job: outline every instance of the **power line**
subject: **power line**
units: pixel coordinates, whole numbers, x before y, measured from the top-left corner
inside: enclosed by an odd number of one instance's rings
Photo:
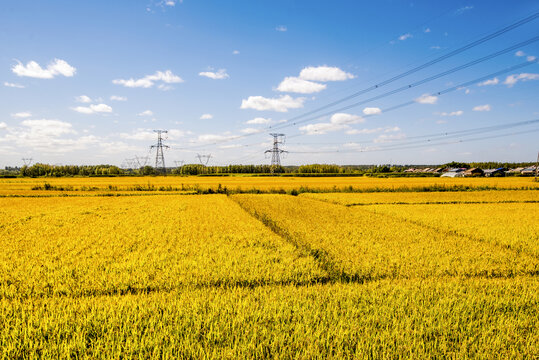
[[[448,132],[449,135],[443,139],[434,139],[434,142],[430,139],[420,141],[406,142],[394,145],[380,147],[375,149],[353,150],[339,150],[317,151],[290,151],[290,153],[295,154],[301,153],[308,154],[339,153],[351,153],[364,152],[398,150],[423,147],[428,146],[458,143],[479,140],[494,138],[504,136],[520,134],[538,131],[539,129],[500,135],[489,136],[485,137],[460,140],[451,142],[439,142],[449,138],[455,138],[474,135],[489,132],[502,130],[517,127],[537,124],[539,123],[539,119],[534,119],[520,122],[502,124],[495,126],[476,128],[452,132]],[[433,136],[441,136],[437,134]],[[374,142],[364,143],[367,144]]]
[[[289,119],[290,122],[313,114],[361,95],[379,88],[433,65],[463,52],[479,45],[536,19],[539,17],[539,11],[529,16],[501,29],[448,53],[409,70],[399,74],[391,78],[376,84],[345,97],[330,103],[308,112]]]

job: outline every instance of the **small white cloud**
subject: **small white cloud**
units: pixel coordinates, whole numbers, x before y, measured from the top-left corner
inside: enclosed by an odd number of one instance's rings
[[[21,122],[22,126],[29,128],[31,133],[37,135],[37,134],[47,136],[59,136],[65,134],[74,133],[76,132],[72,129],[72,125],[69,123],[57,120],[39,119],[41,120],[25,120]]]
[[[424,31],[424,33],[430,33],[431,31],[431,29],[430,28],[426,28]]]
[[[208,120],[213,118],[213,115],[211,114],[204,114],[200,116],[200,119],[204,120]]]
[[[524,55],[526,54],[522,51],[520,50],[516,52],[515,55],[515,56],[520,57],[526,56]]]
[[[79,106],[71,109],[77,112],[85,114],[106,113],[110,113],[112,112],[112,108],[108,105],[104,104],[92,104],[87,107],[81,106]]]
[[[403,133],[399,133],[401,134],[389,135],[383,134],[378,136],[377,138],[372,141],[375,143],[381,143],[404,139],[407,136]]]
[[[283,25],[280,25],[276,27],[275,30],[281,32],[285,32],[287,31],[287,27]]]
[[[146,110],[142,112],[137,114],[139,116],[153,116],[153,112],[150,110]]]
[[[437,97],[429,94],[424,94],[419,97],[415,99],[416,102],[422,104],[436,104],[438,99]]]
[[[158,71],[152,75],[148,75],[142,78],[138,79],[132,79],[134,78],[126,79],[116,79],[112,81],[114,84],[132,88],[150,88],[154,86],[156,82],[160,81],[167,84],[178,83],[184,82],[182,78],[174,74],[169,70],[164,71],[166,72]],[[167,86],[161,83],[160,86],[162,85]]]
[[[315,93],[319,92],[325,89],[327,85],[314,82],[306,80],[296,77],[286,77],[279,85],[277,88],[278,91],[285,92],[290,92],[306,94]]]
[[[400,38],[397,38],[401,41],[403,41],[409,38],[410,38],[414,37],[411,35],[413,34],[408,33],[404,34],[398,37]]]
[[[304,132],[308,135],[318,135],[336,131],[346,130],[350,129],[349,125],[364,122],[364,119],[361,117],[356,115],[344,113],[335,113],[330,117],[330,122],[310,124],[305,126],[300,127],[300,131]]]
[[[46,67],[48,68],[44,69],[35,61],[30,61],[25,65],[19,62],[12,67],[12,72],[19,76],[24,77],[28,77],[44,79],[51,79],[56,76],[61,75],[67,77],[72,77],[76,72],[76,68],[70,65],[66,61],[59,59],[55,59]]]
[[[440,46],[434,45],[436,46],[431,46],[430,49],[440,50],[442,48]]]
[[[258,117],[255,118],[247,121],[244,123],[253,125],[256,124],[268,124],[272,122],[272,119],[268,118]]]
[[[241,53],[240,52],[239,50],[233,50],[232,53],[233,55],[237,55]]]
[[[264,131],[259,129],[253,128],[245,128],[241,130],[242,133],[247,134],[252,134],[257,133],[262,131]]]
[[[528,62],[532,62],[536,60],[536,57],[531,55],[529,56],[527,56],[526,59]]]
[[[471,110],[476,111],[482,112],[489,111],[491,110],[491,106],[488,104],[484,104],[486,105],[480,105],[476,106]]]
[[[127,97],[121,96],[112,95],[110,98],[111,101],[127,101]]]
[[[25,88],[25,86],[19,84],[7,82],[4,82],[4,86],[14,88]]]
[[[459,15],[465,12],[473,9],[474,8],[471,4],[470,6],[465,6],[460,8],[455,11],[455,14],[458,15]]]
[[[4,122],[0,122],[0,130],[8,129],[7,128],[7,124]]]
[[[487,80],[476,85],[480,86],[484,86],[495,85],[499,83],[499,80],[496,76],[495,78]]]
[[[465,94],[470,94],[471,90],[470,92],[470,89],[466,89],[465,92]]]
[[[304,80],[317,81],[325,82],[330,81],[342,81],[354,78],[354,75],[346,72],[337,67],[321,66],[316,67],[307,67],[301,70],[299,77]]]
[[[382,110],[380,108],[376,107],[367,107],[363,109],[363,114],[368,115],[374,115],[381,114],[382,112]]]
[[[462,110],[458,110],[458,111],[449,112],[449,113],[447,112],[443,112],[439,114],[442,116],[459,116],[463,115],[463,111]]]
[[[220,80],[229,78],[229,76],[226,71],[226,69],[220,69],[216,72],[212,72],[210,71],[204,72],[200,72],[199,75],[205,77],[212,78],[210,79]]]
[[[120,138],[130,140],[134,140],[145,141],[154,140],[156,136],[154,132],[150,129],[147,129],[140,128],[136,129],[130,133],[120,133],[119,136]]]
[[[377,133],[381,132],[388,133],[393,132],[397,132],[401,130],[399,127],[395,126],[396,127],[382,127],[376,128],[352,129],[346,132],[346,133],[350,135],[369,134]]]
[[[286,112],[290,109],[299,108],[303,107],[303,103],[306,99],[302,97],[297,98],[293,98],[289,95],[284,95],[277,98],[267,98],[260,96],[249,96],[248,99],[243,99],[240,109],[253,109],[261,111],[267,110],[281,112]]]
[[[77,102],[84,103],[91,103],[92,101],[93,100],[89,97],[85,95],[80,95],[82,96],[78,96],[75,98]]]
[[[12,114],[11,113],[11,117],[16,118],[27,118],[32,116],[33,115],[29,112],[20,112]]]
[[[539,74],[531,73],[523,73],[519,74],[515,74],[507,76],[504,82],[504,84],[510,87],[514,86],[518,81],[520,81],[539,80]]]

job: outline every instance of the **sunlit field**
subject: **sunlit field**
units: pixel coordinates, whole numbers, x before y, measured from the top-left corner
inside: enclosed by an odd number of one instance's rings
[[[374,358],[532,358],[539,353],[539,237],[538,185],[528,178],[476,179],[417,178],[413,179],[226,177],[151,177],[133,178],[3,179],[0,183],[0,347],[2,358],[116,358],[125,357],[148,358]],[[203,195],[191,189],[198,187],[217,190],[220,186],[229,189],[243,188],[250,191]],[[32,189],[45,183],[69,190]],[[317,189],[294,196],[290,190],[303,188]],[[266,193],[270,189],[285,189],[284,193]],[[152,190],[136,189],[136,185],[158,188]],[[428,191],[443,186],[452,191]],[[336,187],[344,192],[330,192]]]
[[[293,190],[304,192],[355,192],[426,191],[508,189],[539,189],[539,183],[528,177],[484,178],[385,178],[355,177],[301,177],[237,176],[158,176],[154,177],[103,177],[81,178],[16,178],[0,179],[0,196],[31,195],[53,195],[64,194],[74,196],[83,194],[92,195],[118,193],[122,194],[131,193],[158,193],[167,192],[184,193],[225,190],[232,192],[289,192]],[[44,190],[48,183],[49,189]]]

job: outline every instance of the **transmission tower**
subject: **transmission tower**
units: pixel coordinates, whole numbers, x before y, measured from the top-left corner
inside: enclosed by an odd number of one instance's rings
[[[198,158],[200,163],[205,166],[207,165],[209,161],[212,156],[211,154],[204,155],[202,154],[197,154],[197,158]]]
[[[32,163],[33,159],[31,158],[22,158],[22,160],[25,166],[30,166]]]
[[[184,160],[175,160],[174,162],[176,166],[176,167],[180,167],[183,166],[184,162]]]
[[[273,148],[265,151],[265,154],[270,153],[272,154],[271,165],[272,174],[275,168],[280,166],[281,165],[280,160],[280,155],[283,153],[287,153],[287,151],[280,149],[279,148],[279,144],[284,144],[284,138],[285,134],[276,133],[272,133],[269,135],[273,136]]]
[[[155,133],[157,133],[157,144],[151,146],[150,149],[156,148],[156,152],[155,169],[157,170],[161,169],[162,172],[166,174],[166,169],[164,156],[163,149],[164,148],[168,149],[170,147],[168,146],[163,144],[163,134],[165,134],[169,132],[166,130],[154,130]]]

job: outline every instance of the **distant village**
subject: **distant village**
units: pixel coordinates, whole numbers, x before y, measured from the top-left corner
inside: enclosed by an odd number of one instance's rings
[[[440,177],[502,177],[506,175],[511,175],[534,176],[537,170],[537,165],[533,165],[528,167],[519,167],[510,169],[501,167],[502,168],[488,169],[482,169],[477,167],[467,168],[441,168],[443,167],[435,168],[409,168],[403,171],[406,173],[410,173],[441,174]]]

